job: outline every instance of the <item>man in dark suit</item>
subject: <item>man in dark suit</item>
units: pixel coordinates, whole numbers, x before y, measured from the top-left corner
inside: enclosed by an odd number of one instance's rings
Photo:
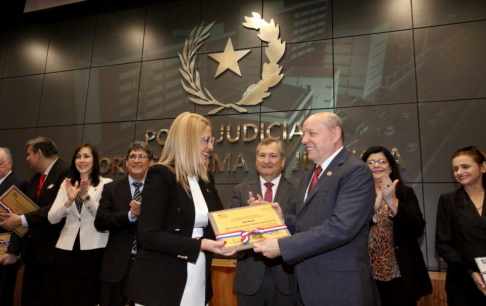
[[[55,268],[54,264],[55,254],[55,246],[64,222],[53,225],[49,223],[47,215],[57,195],[59,188],[70,171],[70,167],[64,162],[58,158],[56,144],[51,140],[44,137],[38,137],[27,142],[27,160],[31,167],[36,173],[30,182],[27,195],[39,206],[39,210],[22,215],[11,214],[8,219],[0,224],[4,228],[10,230],[19,226],[28,227],[30,232],[24,237],[25,243],[25,266],[22,295],[22,305],[56,305]]]
[[[253,250],[246,250],[239,253],[233,287],[238,292],[238,306],[245,306],[271,305],[288,306],[294,305],[294,278],[293,267],[284,263],[281,257],[273,259],[265,258],[262,254],[253,252]],[[284,167],[286,159],[282,142],[276,139],[268,138],[262,141],[257,148],[256,157],[256,167],[260,178],[239,184],[235,188],[229,207],[234,208],[247,206],[256,199],[268,202],[278,202],[285,215],[290,214],[295,216],[295,201],[296,189],[281,173]]]
[[[11,233],[10,242],[4,255],[0,257],[0,305],[8,306],[13,304],[13,298],[18,266],[17,260],[20,253],[21,243],[21,238],[14,233]],[[26,194],[28,185],[26,181],[14,175],[12,171],[13,160],[9,148],[0,148],[0,195],[7,191],[13,184],[21,191]],[[0,227],[0,233],[8,232]]]
[[[127,300],[124,295],[124,291],[129,272],[137,251],[135,240],[137,228],[136,221],[139,215],[141,203],[136,196],[138,183],[142,183],[138,188],[138,194],[142,191],[145,180],[145,175],[148,169],[153,162],[153,154],[149,145],[141,141],[137,141],[129,145],[126,157],[126,167],[128,176],[108,184],[104,187],[94,226],[101,231],[110,230],[109,240],[105,250],[100,277],[102,282],[101,287],[101,306],[124,306]]]
[[[304,123],[302,141],[308,153],[308,158],[317,165],[308,171],[302,178],[297,200],[297,212],[295,219],[285,218],[286,223],[294,222],[296,234],[279,240],[273,239],[254,244],[254,250],[270,258],[281,256],[286,263],[294,263],[297,282],[296,305],[331,305],[335,306],[354,305],[372,306],[380,304],[377,290],[373,278],[367,250],[369,228],[375,197],[374,181],[369,167],[343,147],[344,133],[341,119],[335,114],[324,112],[312,115]]]

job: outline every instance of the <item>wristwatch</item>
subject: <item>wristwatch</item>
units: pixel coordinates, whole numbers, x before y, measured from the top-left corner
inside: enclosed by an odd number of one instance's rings
[[[84,202],[88,202],[90,200],[90,196],[88,195],[83,199],[81,200]]]

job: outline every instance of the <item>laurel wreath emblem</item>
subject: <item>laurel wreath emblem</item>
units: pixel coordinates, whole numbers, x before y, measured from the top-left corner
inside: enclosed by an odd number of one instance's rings
[[[188,39],[186,39],[182,55],[178,53],[182,66],[180,72],[183,78],[181,84],[186,92],[197,97],[189,98],[193,102],[200,105],[214,105],[219,106],[207,113],[212,115],[217,113],[225,108],[232,108],[241,113],[246,113],[248,110],[240,106],[254,106],[260,104],[264,99],[270,95],[269,89],[277,85],[282,79],[284,75],[281,71],[283,67],[278,65],[285,52],[286,46],[286,42],[280,39],[280,29],[273,19],[269,23],[262,19],[258,13],[252,13],[253,17],[244,17],[246,21],[242,26],[259,31],[258,37],[263,41],[269,43],[265,49],[265,53],[269,61],[264,63],[260,80],[258,83],[250,85],[242,96],[241,100],[235,103],[224,104],[215,99],[207,88],[201,86],[199,72],[195,68],[197,51],[204,45],[204,41],[210,36],[210,30],[214,24],[213,22],[205,27],[202,24],[194,28]]]

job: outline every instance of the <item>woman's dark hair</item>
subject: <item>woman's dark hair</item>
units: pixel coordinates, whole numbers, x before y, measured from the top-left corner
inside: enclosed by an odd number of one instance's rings
[[[486,163],[486,154],[475,147],[473,146],[470,146],[459,149],[453,154],[452,159],[456,158],[458,156],[462,155],[466,155],[470,157],[480,166],[485,163]],[[482,184],[484,189],[486,189],[486,173],[482,173]]]
[[[86,147],[90,149],[93,157],[93,166],[91,171],[90,176],[91,185],[95,187],[100,183],[100,177],[99,179],[100,172],[99,159],[99,155],[97,150],[95,146],[88,143],[86,143],[79,146],[75,151],[72,159],[71,168],[71,183],[74,185],[77,180],[78,183],[81,181],[80,174],[75,165],[76,157],[81,149]]]
[[[382,153],[384,154],[387,160],[390,165],[391,171],[390,175],[389,175],[392,182],[396,180],[397,179],[399,180],[398,185],[398,186],[403,185],[403,183],[401,177],[399,167],[395,159],[391,153],[387,148],[380,146],[373,146],[369,148],[362,154],[361,159],[366,163],[368,159],[371,154]]]

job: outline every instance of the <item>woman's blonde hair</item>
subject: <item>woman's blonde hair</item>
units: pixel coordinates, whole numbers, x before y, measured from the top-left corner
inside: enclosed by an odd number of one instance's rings
[[[188,178],[192,176],[200,178],[206,182],[210,182],[207,172],[207,163],[201,155],[200,149],[201,137],[205,128],[211,125],[209,120],[197,114],[184,112],[175,119],[170,129],[160,158],[159,163],[165,165],[175,173],[177,182],[181,184],[185,191],[190,197]]]

